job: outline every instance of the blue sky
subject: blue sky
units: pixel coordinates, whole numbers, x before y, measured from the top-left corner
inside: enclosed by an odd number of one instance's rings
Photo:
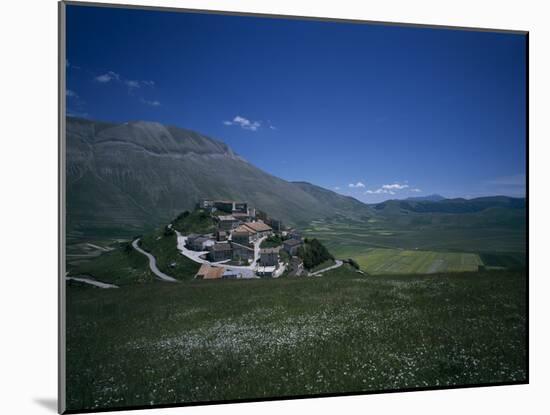
[[[307,181],[368,202],[438,193],[451,198],[501,194],[523,197],[525,190],[525,82],[525,39],[523,35],[299,20],[67,6],[67,107],[70,114],[106,121],[148,120],[192,129],[227,143],[251,163],[283,179]]]

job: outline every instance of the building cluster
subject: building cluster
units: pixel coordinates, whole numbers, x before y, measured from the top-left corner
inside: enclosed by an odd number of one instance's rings
[[[290,258],[295,257],[299,248],[303,244],[301,235],[293,230],[285,230],[280,220],[268,218],[265,214],[258,215],[255,209],[249,207],[246,202],[240,202],[224,200],[201,200],[196,207],[209,211],[216,223],[216,230],[212,234],[202,235],[192,234],[187,236],[187,248],[194,251],[206,252],[206,259],[211,263],[221,263],[225,265],[215,264],[203,264],[195,278],[204,279],[239,278],[239,273],[234,271],[230,266],[244,266],[255,265],[250,273],[257,276],[268,277],[276,276],[282,265],[280,252],[285,251]],[[254,263],[256,245],[261,238],[268,237],[276,234],[284,240],[281,246],[259,249],[256,263]],[[293,258],[292,264],[299,266],[299,258]]]

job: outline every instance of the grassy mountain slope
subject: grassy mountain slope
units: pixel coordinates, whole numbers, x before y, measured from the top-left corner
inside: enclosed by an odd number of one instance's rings
[[[337,215],[349,217],[353,217],[365,219],[373,214],[371,211],[365,204],[350,196],[345,196],[324,188],[305,182],[292,182],[293,184],[309,194],[317,200],[321,204],[333,206],[333,215]]]
[[[192,131],[149,122],[133,122],[121,124],[106,123],[68,117],[67,122],[67,216],[69,238],[111,236],[128,237],[168,222],[183,210],[192,209],[199,198],[228,198],[247,201],[256,207],[287,223],[296,224],[341,213],[350,213],[356,210],[369,212],[370,208],[360,202],[303,183],[294,184],[275,177],[257,168],[236,154],[225,144]]]

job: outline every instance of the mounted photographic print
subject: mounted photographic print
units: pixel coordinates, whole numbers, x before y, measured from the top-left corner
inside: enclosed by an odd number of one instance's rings
[[[80,412],[528,383],[527,340],[528,253],[527,248],[528,32],[159,8],[60,2],[60,340],[59,411]]]

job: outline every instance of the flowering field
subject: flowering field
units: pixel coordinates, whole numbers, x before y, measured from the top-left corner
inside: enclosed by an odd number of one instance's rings
[[[404,276],[366,277],[345,266],[317,278],[240,281],[188,281],[175,284],[150,283],[105,290],[74,286],[68,287],[68,341],[67,345],[69,409],[97,409],[111,407],[257,398],[502,382],[526,381],[526,326],[525,275],[521,272],[498,271],[424,276]]]

